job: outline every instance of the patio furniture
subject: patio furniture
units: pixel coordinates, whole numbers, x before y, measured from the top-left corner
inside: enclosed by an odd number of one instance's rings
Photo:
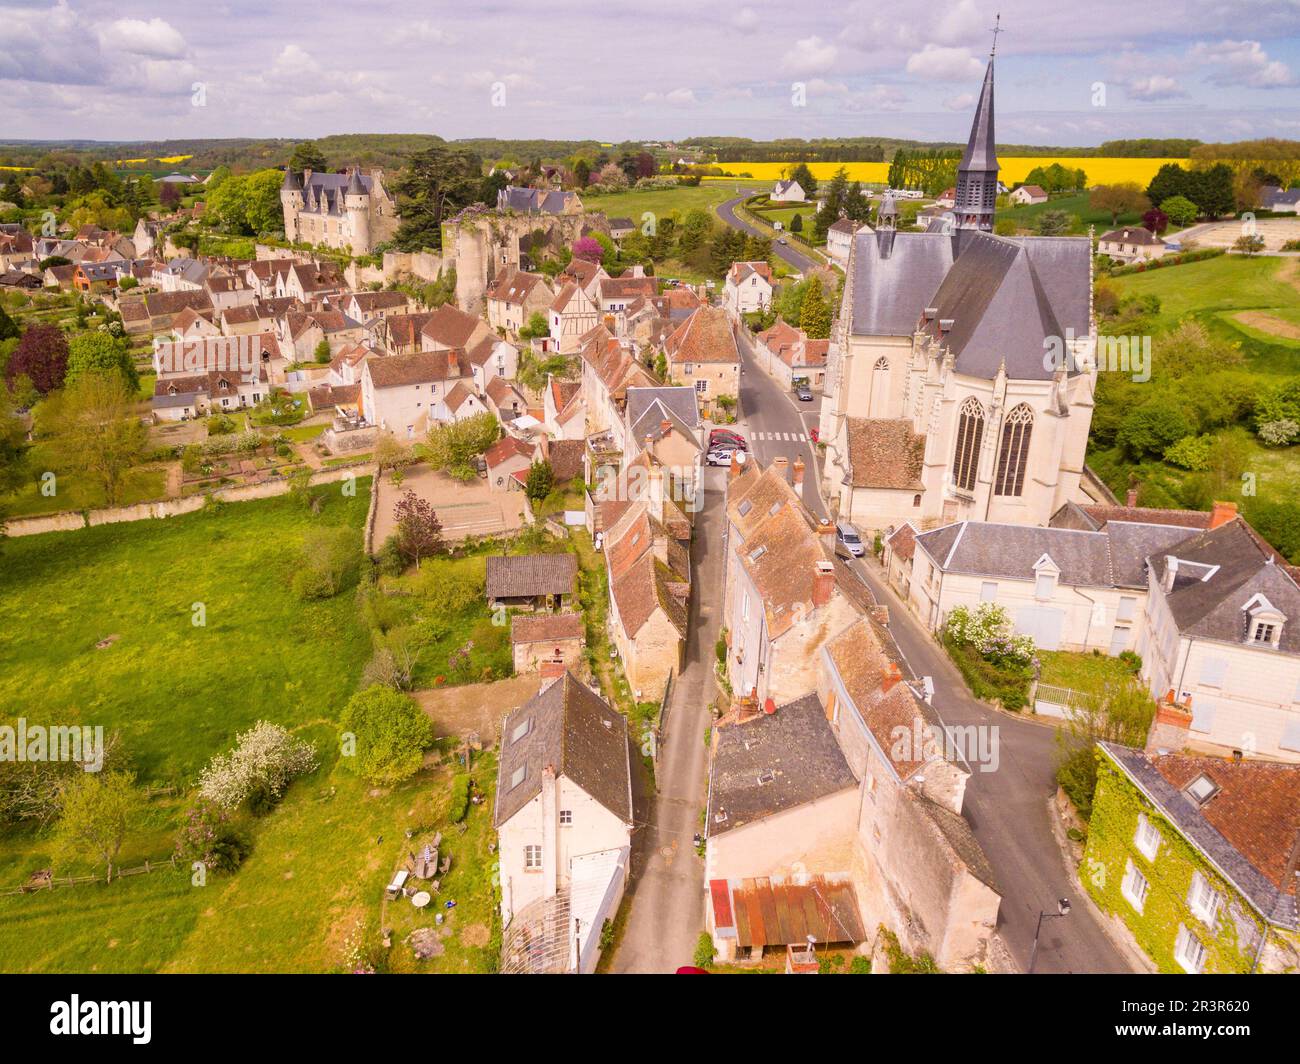
[[[390,900],[395,899],[402,890],[405,885],[410,873],[405,869],[400,869],[394,875],[392,880],[386,889],[386,895]]]
[[[427,891],[419,891],[411,899],[412,905],[418,909],[422,909],[428,906],[432,899],[432,895]]]

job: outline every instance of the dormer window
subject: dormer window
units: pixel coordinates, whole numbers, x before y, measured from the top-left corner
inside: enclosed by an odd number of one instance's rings
[[[1033,566],[1035,577],[1035,598],[1039,600],[1049,600],[1054,596],[1060,572],[1059,568],[1053,561],[1048,554],[1044,553]]]
[[[1246,614],[1245,639],[1248,644],[1275,648],[1279,646],[1283,626],[1287,618],[1261,593],[1257,593],[1242,607]]]
[[[1251,637],[1251,642],[1258,644],[1276,645],[1277,626],[1267,621],[1260,620],[1253,622]]]

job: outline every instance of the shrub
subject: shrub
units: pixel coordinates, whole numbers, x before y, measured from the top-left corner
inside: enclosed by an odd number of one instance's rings
[[[1287,418],[1264,422],[1258,425],[1257,433],[1260,440],[1267,446],[1284,446],[1294,443],[1300,436],[1300,423]]]
[[[294,575],[292,583],[294,593],[304,600],[329,598],[338,593],[355,570],[357,558],[351,533],[343,528],[314,530],[304,540],[301,563]]]
[[[977,698],[1000,703],[1003,708],[1012,711],[1018,711],[1028,705],[1028,691],[1031,678],[1028,668],[1016,671],[1002,669],[985,660],[974,648],[956,643],[946,634],[943,638],[944,646],[972,692]]]
[[[187,811],[185,820],[177,836],[175,856],[187,865],[199,861],[208,869],[217,872],[234,872],[250,852],[251,845],[248,839],[231,824],[229,813],[206,799],[201,798]]]
[[[470,795],[470,777],[466,774],[457,774],[453,780],[449,816],[453,823],[459,823],[464,820],[468,812]]]
[[[849,974],[871,974],[872,970],[872,963],[870,957],[862,955],[856,955],[852,960],[849,967]]]
[[[702,932],[698,938],[694,953],[694,963],[696,967],[705,968],[712,966],[714,955],[714,948],[712,938],[708,932]]]
[[[1136,674],[1141,670],[1142,664],[1142,658],[1135,652],[1131,650],[1124,650],[1118,656],[1118,660],[1125,664],[1132,673]]]
[[[346,760],[350,768],[368,782],[390,786],[415,774],[423,763],[423,752],[433,741],[432,723],[411,698],[385,686],[373,686],[352,696],[341,717],[342,730],[355,736],[355,753]]]
[[[222,809],[235,809],[247,802],[257,793],[260,799],[277,801],[292,780],[315,769],[317,762],[314,748],[310,743],[294,737],[281,725],[260,721],[250,730],[239,735],[234,750],[214,756],[199,777],[199,794]]]
[[[377,555],[377,562],[380,573],[387,576],[400,576],[405,568],[405,563],[397,536],[393,534],[385,539]]]
[[[228,415],[218,414],[208,418],[206,424],[209,436],[216,436],[229,434],[234,432],[236,428],[235,422]]]

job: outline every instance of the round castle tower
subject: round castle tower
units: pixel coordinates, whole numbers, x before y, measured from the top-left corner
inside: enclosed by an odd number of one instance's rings
[[[352,235],[351,248],[353,254],[368,254],[372,246],[370,230],[370,197],[361,180],[359,168],[353,168],[345,193],[344,202],[348,217],[350,231]]]

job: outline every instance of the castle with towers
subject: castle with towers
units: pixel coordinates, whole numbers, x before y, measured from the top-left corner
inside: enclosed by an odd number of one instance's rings
[[[994,60],[991,54],[965,152],[959,164],[953,209],[918,232],[897,229],[897,207],[887,194],[879,208],[875,229],[864,226],[851,239],[841,312],[832,339],[819,430],[826,447],[822,491],[837,515],[874,530],[909,522],[919,530],[966,519],[1043,526],[1063,503],[1090,501],[1084,465],[1096,378],[1090,237],[1000,236],[993,233],[998,169],[994,136]]]
[[[305,169],[300,176],[287,168],[281,189],[285,236],[289,241],[350,250],[353,255],[369,255],[376,246],[391,239],[399,226],[395,201],[384,185],[382,171],[376,169],[367,174],[354,167],[345,173],[318,173]]]

